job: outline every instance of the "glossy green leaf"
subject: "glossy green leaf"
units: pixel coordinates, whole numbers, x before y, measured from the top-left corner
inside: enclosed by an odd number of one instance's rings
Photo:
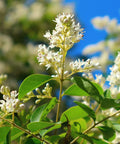
[[[63,122],[67,121],[66,117],[67,117],[69,121],[75,120],[88,116],[88,115],[83,109],[78,106],[76,106],[69,108],[69,109],[62,113],[60,120],[62,122]]]
[[[105,126],[98,126],[100,127],[96,127],[103,133],[103,138],[106,140],[111,141],[115,139],[116,133],[115,135],[115,130],[109,127]]]
[[[95,84],[88,80],[88,79],[81,77],[77,76],[76,75],[73,79],[74,82],[83,90],[87,93],[88,93],[89,97],[90,96],[95,100],[100,103],[103,98],[101,95],[102,92],[98,92],[100,91],[100,87],[99,85],[97,90],[97,85],[99,84]]]
[[[57,101],[56,97],[55,97],[53,98],[52,98],[50,102],[40,106],[35,110],[31,116],[30,121],[33,122],[39,122],[43,120],[44,120],[44,119],[48,114],[54,107],[56,105]]]
[[[95,122],[96,119],[95,112],[90,108],[84,104],[80,103],[81,102],[74,101],[77,105],[81,107],[87,114],[88,112],[88,114]]]
[[[120,101],[119,103],[115,102],[115,99],[105,98],[104,98],[101,103],[101,107],[104,109],[108,109],[113,107],[116,108],[120,108]]]
[[[54,125],[54,123],[48,122],[44,122],[40,121],[42,122],[33,122],[28,124],[27,127],[31,132],[35,132],[45,128],[47,128]]]
[[[69,88],[64,91],[64,95],[77,96],[88,96],[88,93],[87,93],[78,86],[76,84],[72,84]]]
[[[10,127],[0,127],[0,143],[2,143],[6,142],[6,138],[8,133],[10,129]]]
[[[53,79],[53,78],[48,75],[38,74],[33,74],[31,75],[24,79],[24,80],[20,86],[19,89],[19,94],[18,98],[21,99],[29,92],[40,86],[49,81]]]

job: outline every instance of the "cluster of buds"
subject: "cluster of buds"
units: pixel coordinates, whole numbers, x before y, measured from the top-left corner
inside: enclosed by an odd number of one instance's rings
[[[17,112],[22,108],[24,107],[24,104],[21,103],[17,97],[18,95],[17,91],[11,91],[11,93],[9,87],[5,86],[1,86],[0,93],[3,94],[3,100],[0,100],[0,104],[1,102],[0,106],[1,110],[5,113],[8,113]]]
[[[28,93],[27,94],[25,98],[22,100],[25,102],[31,99],[32,98],[36,98],[38,99],[34,102],[37,104],[43,99],[48,98],[52,98],[52,94],[51,96],[52,91],[52,87],[50,87],[49,83],[46,83],[46,85],[42,91],[42,93],[39,88],[36,88],[34,92],[32,91]]]

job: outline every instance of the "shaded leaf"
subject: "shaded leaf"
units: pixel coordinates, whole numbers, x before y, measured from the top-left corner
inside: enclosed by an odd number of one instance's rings
[[[22,83],[19,88],[19,94],[18,98],[21,99],[29,92],[35,89],[36,88],[37,88],[47,82],[51,80],[52,79],[54,79],[48,75],[38,74],[33,74],[24,79]]]
[[[106,98],[111,98],[111,92],[108,88],[106,91],[105,89],[104,96]]]
[[[92,139],[94,143],[95,144],[110,144],[100,139],[92,138]]]
[[[11,131],[11,139],[12,141],[16,139],[22,135],[23,134],[25,133],[17,128],[13,128]]]
[[[111,141],[115,139],[116,133],[115,135],[115,130],[109,127],[105,126],[98,126],[100,127],[96,127],[103,133],[103,138],[106,140]]]
[[[106,98],[105,97],[101,103],[101,107],[104,109],[108,109],[113,107],[116,108],[120,108],[120,103],[115,102],[115,99]]]
[[[77,105],[81,107],[85,112],[87,112],[90,117],[93,118],[94,122],[96,119],[95,112],[90,108],[84,104],[80,103],[81,102],[74,101]]]
[[[37,108],[33,113],[31,116],[30,121],[33,122],[38,122],[42,120],[44,120],[44,119],[48,114],[54,107],[56,105],[57,101],[56,97],[52,98],[50,102],[42,105]]]

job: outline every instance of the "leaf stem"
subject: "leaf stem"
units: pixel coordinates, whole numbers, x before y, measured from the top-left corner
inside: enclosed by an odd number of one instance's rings
[[[57,110],[56,121],[57,123],[59,119],[60,108],[62,97],[63,81],[64,81],[64,67],[66,54],[66,51],[63,50],[63,57],[62,64],[61,69],[62,67],[61,71],[60,82],[60,87],[59,98]]]
[[[114,116],[119,113],[120,113],[120,110],[118,110],[118,111],[114,113],[100,121],[96,123],[95,123],[83,132],[83,134],[84,134],[88,133],[91,129],[95,128],[95,126],[101,123]],[[80,137],[79,135],[78,137],[77,137],[72,141],[69,143],[72,144],[77,141]]]
[[[0,116],[0,120],[1,119],[9,123],[13,126],[26,133],[27,134],[31,135],[32,136],[41,141],[46,143],[47,144],[51,144],[49,142],[33,134],[29,131],[17,125],[13,122]]]

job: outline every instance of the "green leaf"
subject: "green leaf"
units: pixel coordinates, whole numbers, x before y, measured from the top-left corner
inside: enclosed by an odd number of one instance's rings
[[[88,93],[89,97],[90,96],[95,100],[100,103],[103,98],[101,95],[101,92],[99,92],[100,90],[100,86],[97,84],[93,83],[87,79],[82,77],[77,76],[76,75],[73,79],[74,82],[83,90],[87,93]],[[98,85],[98,90],[97,88]]]
[[[7,141],[6,140],[7,135],[10,129],[10,127],[0,127],[0,143]]]
[[[90,117],[93,118],[94,122],[96,119],[95,112],[90,108],[84,104],[80,103],[81,102],[74,101],[77,105],[81,107],[85,112],[87,112]]]
[[[54,107],[56,105],[57,101],[56,97],[52,98],[50,102],[43,105],[42,105],[35,110],[31,116],[30,121],[33,122],[40,122],[41,120],[45,120],[44,119],[48,114]]]
[[[115,102],[115,99],[106,98],[105,97],[101,103],[101,107],[104,109],[108,109],[113,107],[116,108],[120,108],[120,103]]]
[[[100,139],[92,138],[92,139],[94,143],[95,144],[110,144]]]
[[[66,117],[67,117],[69,121],[75,120],[88,116],[88,115],[83,109],[78,106],[76,106],[69,108],[69,109],[62,113],[60,120],[62,122],[63,122],[67,121]]]
[[[18,98],[21,99],[29,92],[40,86],[49,81],[53,79],[53,78],[48,75],[38,74],[33,74],[31,75],[24,79],[24,80],[20,86],[19,89],[19,94]]]
[[[61,123],[56,123],[56,124],[48,129],[42,130],[40,131],[40,135],[43,136],[52,131],[56,129],[62,128],[61,127]]]
[[[61,138],[60,136],[56,135],[51,135],[53,136],[49,136],[49,138],[47,140],[53,144],[58,144],[58,143]]]
[[[103,138],[106,140],[110,141],[114,140],[116,135],[115,134],[115,130],[109,127],[105,126],[98,126],[100,127],[96,127],[103,133]]]
[[[16,139],[22,135],[23,134],[25,133],[17,128],[13,128],[11,131],[11,139],[12,141]]]
[[[40,121],[42,122],[33,122],[28,124],[27,127],[31,132],[35,132],[40,130],[43,129],[47,128],[54,125],[54,123],[48,122],[44,122]]]
[[[87,93],[78,86],[76,84],[72,84],[69,88],[64,91],[64,95],[77,96],[89,96],[89,94]]]
[[[104,96],[106,98],[111,98],[111,92],[108,88],[106,91],[105,89]]]

